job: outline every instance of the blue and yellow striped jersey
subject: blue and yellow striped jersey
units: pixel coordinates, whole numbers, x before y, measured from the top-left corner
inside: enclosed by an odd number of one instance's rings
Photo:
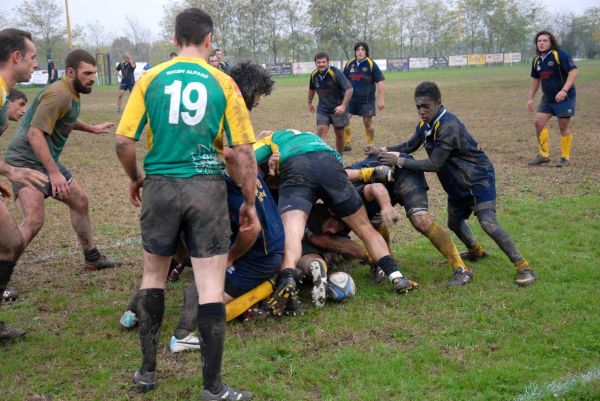
[[[224,174],[224,165],[219,155],[223,147],[223,134],[227,135],[227,143],[231,146],[255,143],[255,137],[247,109],[242,96],[234,81],[227,75],[211,66],[203,59],[176,57],[147,71],[136,84],[125,109],[116,134],[139,140],[145,126],[148,125],[148,152],[144,159],[144,169],[147,175],[161,175],[184,178],[199,175]]]

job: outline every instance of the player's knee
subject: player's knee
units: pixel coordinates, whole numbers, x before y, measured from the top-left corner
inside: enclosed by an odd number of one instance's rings
[[[489,235],[493,235],[499,228],[497,220],[494,212],[485,210],[477,214],[478,219],[483,230]]]
[[[536,130],[540,131],[545,128],[545,121],[537,119],[534,121],[534,125],[536,129]]]
[[[417,214],[409,216],[409,219],[414,228],[418,231],[423,234],[427,233],[431,227],[433,222],[432,222],[431,218],[427,212],[422,214]]]

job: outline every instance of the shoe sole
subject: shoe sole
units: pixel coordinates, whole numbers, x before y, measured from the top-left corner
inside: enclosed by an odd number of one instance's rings
[[[326,298],[326,286],[327,280],[326,276],[322,272],[320,263],[314,260],[309,266],[310,270],[313,280],[313,287],[311,291],[311,295],[313,304],[316,308],[320,308],[324,306]]]
[[[466,285],[472,281],[473,277],[472,276],[468,276],[464,279],[458,280],[451,280],[448,282],[447,283],[448,288],[451,288],[458,287]]]
[[[190,344],[184,343],[178,342],[180,343],[177,343],[173,346],[169,345],[169,347],[172,353],[178,353],[190,350],[199,350],[201,345],[197,344]]]
[[[531,285],[535,280],[536,282],[536,278],[531,278],[533,279],[523,280],[514,280],[514,282],[516,285],[523,286],[523,287]]]

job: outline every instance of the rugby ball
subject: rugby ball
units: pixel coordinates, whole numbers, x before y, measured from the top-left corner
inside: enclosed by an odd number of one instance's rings
[[[354,281],[350,275],[344,272],[335,272],[328,276],[327,291],[327,298],[337,302],[341,302],[351,298],[355,295],[356,291],[356,287]]]

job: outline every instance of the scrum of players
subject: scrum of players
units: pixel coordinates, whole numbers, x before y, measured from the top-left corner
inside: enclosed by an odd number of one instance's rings
[[[209,15],[193,7],[177,15],[175,41],[178,53],[165,62],[148,69],[134,85],[116,131],[116,154],[130,182],[128,190],[131,205],[142,208],[140,221],[144,260],[144,276],[119,323],[127,329],[139,325],[143,361],[133,378],[140,391],[152,390],[156,384],[156,353],[164,312],[165,281],[177,281],[185,267],[193,268],[193,278],[184,290],[184,308],[168,346],[172,352],[199,349],[202,355],[203,399],[251,399],[252,395],[221,383],[220,375],[225,323],[234,319],[257,320],[272,316],[296,316],[304,313],[303,297],[319,309],[329,301],[342,301],[354,296],[355,288],[345,261],[353,259],[370,267],[373,284],[386,285],[399,294],[407,294],[420,286],[403,274],[392,255],[389,230],[400,218],[394,205],[401,204],[411,225],[429,240],[450,265],[449,288],[471,284],[474,274],[465,262],[474,263],[488,256],[466,222],[473,213],[484,230],[506,255],[515,268],[515,284],[525,286],[535,282],[536,275],[496,217],[495,169],[461,120],[444,107],[440,89],[434,82],[421,82],[413,93],[419,118],[412,136],[376,147],[373,117],[384,108],[384,77],[363,41],[355,44],[355,56],[342,71],[330,65],[329,55],[320,51],[315,57],[316,68],[309,77],[308,110],[316,114],[317,133],[287,129],[254,133],[248,112],[259,106],[261,98],[272,93],[274,82],[267,70],[256,62],[246,61],[230,66],[219,51],[212,52],[212,21]],[[5,131],[9,120],[22,120],[0,164],[0,173],[11,181],[13,195],[24,221],[18,226],[0,201],[0,291],[6,299],[15,299],[8,285],[18,259],[43,226],[43,201],[49,197],[66,204],[83,252],[86,268],[93,271],[120,266],[120,262],[99,253],[93,240],[87,194],[59,158],[72,130],[105,135],[114,125],[109,122],[92,124],[79,120],[79,94],[91,93],[96,73],[96,60],[84,50],[75,50],[67,56],[65,76],[42,91],[24,113],[27,98],[12,86],[28,80],[37,64],[35,46],[29,33],[14,28],[0,31],[1,132]],[[448,227],[467,249],[460,253],[448,230],[435,222],[428,211],[428,185],[423,172],[435,172],[448,198]],[[352,114],[363,118],[367,143],[364,160],[344,167],[343,152],[352,149],[344,136]],[[153,137],[141,171],[137,163],[135,144],[145,133]],[[0,338],[7,340],[23,336],[26,331],[0,323]],[[330,124],[336,131],[336,149],[324,142]],[[428,156],[420,160],[411,155],[423,145]],[[12,191],[0,186],[4,198],[9,199]],[[192,91],[207,102],[192,101]],[[320,98],[317,109],[312,105],[315,95]]]

